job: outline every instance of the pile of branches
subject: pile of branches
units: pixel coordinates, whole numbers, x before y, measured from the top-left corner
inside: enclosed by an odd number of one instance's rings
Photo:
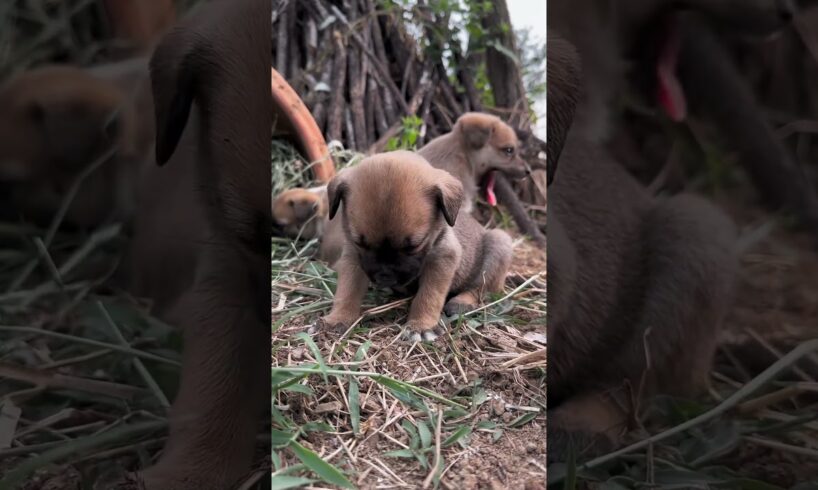
[[[390,145],[390,140],[408,135],[408,146],[421,146],[424,142],[449,131],[458,116],[467,111],[493,112],[522,130],[523,136],[528,136],[530,114],[524,98],[513,106],[499,108],[486,84],[477,82],[478,71],[486,59],[486,47],[469,45],[468,53],[461,47],[460,35],[450,24],[451,12],[420,0],[409,7],[382,0],[284,0],[273,10],[273,67],[286,78],[304,100],[328,140],[339,140],[345,147],[363,151],[382,151]],[[508,57],[515,56],[507,49]]]

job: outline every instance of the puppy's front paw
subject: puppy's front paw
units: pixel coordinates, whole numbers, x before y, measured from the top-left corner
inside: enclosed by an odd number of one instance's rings
[[[444,306],[443,312],[447,317],[458,316],[473,310],[477,307],[479,300],[478,296],[469,290],[451,298]]]
[[[319,318],[308,328],[308,333],[312,334],[320,331],[325,332],[343,333],[348,329],[350,324],[348,322],[335,318],[331,315]]]
[[[467,303],[456,301],[456,298],[454,298],[445,304],[443,312],[448,317],[455,317],[463,314],[473,310],[477,308],[477,304],[471,303]]]
[[[403,338],[412,342],[418,342],[422,341],[431,342],[435,341],[438,337],[443,335],[444,331],[437,323],[430,325],[416,321],[410,321],[404,326],[403,333]]]

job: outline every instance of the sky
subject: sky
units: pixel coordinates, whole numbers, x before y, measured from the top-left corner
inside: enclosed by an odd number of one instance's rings
[[[509,11],[513,28],[517,29],[527,27],[531,29],[532,33],[540,39],[545,40],[546,36],[546,8],[547,0],[507,0],[507,4]],[[538,116],[538,122],[535,131],[540,138],[545,138],[546,130],[546,120],[545,116],[546,110],[546,104],[543,96],[542,100],[536,100],[534,109]]]
[[[546,35],[546,0],[507,0],[507,4],[510,14],[512,23],[514,28],[529,27],[540,39],[545,39]]]

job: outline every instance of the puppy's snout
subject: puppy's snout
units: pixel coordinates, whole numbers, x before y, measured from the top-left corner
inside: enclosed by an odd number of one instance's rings
[[[316,213],[318,209],[318,202],[302,202],[295,205],[295,216],[301,220],[306,220],[313,217]]]

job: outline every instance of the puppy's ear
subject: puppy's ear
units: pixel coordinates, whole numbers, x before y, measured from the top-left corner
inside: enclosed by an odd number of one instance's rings
[[[456,124],[459,128],[467,145],[472,149],[479,149],[486,145],[494,129],[495,119],[488,115],[477,113],[466,113],[459,118]]]
[[[329,212],[328,216],[331,221],[334,218],[341,203],[345,198],[349,188],[346,177],[346,172],[341,172],[332,179],[328,185],[327,190],[327,194],[329,206]]]
[[[559,158],[574,117],[575,109],[581,93],[581,64],[579,56],[574,46],[570,43],[557,35],[549,34],[547,39],[548,45],[548,52],[547,77],[548,81],[547,98],[547,138],[546,147],[547,183],[550,184],[554,178]]]
[[[436,206],[440,211],[449,226],[454,226],[464,198],[464,193],[462,185],[460,181],[447,172],[440,170],[439,175],[438,183],[432,190],[431,194]]]
[[[172,156],[179,142],[188,120],[195,94],[197,60],[202,59],[199,44],[202,38],[178,28],[165,36],[154,52],[150,62],[151,80],[155,111],[156,133],[156,160],[159,165],[165,164]]]

